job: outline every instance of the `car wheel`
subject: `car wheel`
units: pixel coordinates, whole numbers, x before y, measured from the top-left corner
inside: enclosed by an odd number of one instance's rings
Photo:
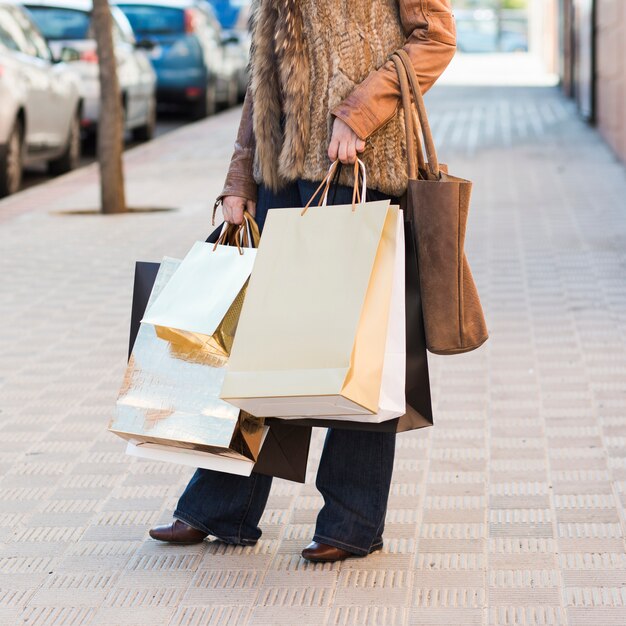
[[[17,192],[21,186],[24,156],[24,130],[22,122],[18,119],[14,124],[3,154],[0,155],[0,198]]]
[[[66,146],[63,154],[59,157],[48,162],[48,170],[49,174],[55,176],[66,173],[76,168],[79,164],[81,153],[81,149],[80,114],[77,112],[73,117],[70,124],[70,129]]]
[[[132,130],[132,137],[134,141],[146,142],[154,138],[157,120],[157,107],[156,100],[154,97],[150,100],[146,123],[144,125],[137,127]]]
[[[194,106],[194,118],[199,119],[215,114],[217,107],[217,95],[215,82],[208,84],[203,96],[199,102]]]

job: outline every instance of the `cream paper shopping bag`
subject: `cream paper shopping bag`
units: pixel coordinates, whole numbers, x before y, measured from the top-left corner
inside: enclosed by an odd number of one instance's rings
[[[222,398],[256,416],[314,416],[363,415],[376,413],[378,409],[392,286],[399,210],[387,200],[349,205],[312,207],[303,215],[300,209],[275,209],[269,211],[239,323],[221,394]]]
[[[258,245],[258,229],[252,217],[246,213],[244,223],[240,227],[225,223],[217,243],[196,242],[180,264],[178,268],[159,294],[150,305],[141,321],[156,326],[163,335],[204,346],[206,350],[220,356],[228,356],[231,348],[245,294],[245,287],[254,263],[257,251],[253,246]]]
[[[396,235],[395,256],[389,318],[387,327],[384,360],[378,411],[371,415],[350,414],[329,416],[323,419],[331,419],[376,424],[405,415],[406,411],[405,385],[406,381],[406,323],[405,288],[405,250],[404,227],[402,212],[396,224]],[[369,299],[378,297],[374,290],[369,289],[363,306],[367,308],[371,306]],[[300,418],[286,415],[284,419],[298,419]]]

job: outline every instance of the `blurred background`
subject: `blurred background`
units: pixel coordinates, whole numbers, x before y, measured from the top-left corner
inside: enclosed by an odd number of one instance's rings
[[[95,159],[95,140],[99,111],[98,60],[89,0],[0,0],[0,194],[5,196]],[[464,81],[488,81],[494,67],[500,67],[497,80],[522,84],[526,79],[519,74],[521,66],[549,76],[575,104],[580,115],[598,129],[622,160],[626,158],[624,35],[626,30],[624,3],[618,0],[452,0],[458,32],[458,56],[451,69],[463,67]],[[249,0],[118,0],[112,7],[116,63],[121,88],[127,147],[241,103],[247,82]],[[461,59],[471,55],[478,57],[470,72]],[[520,64],[520,55],[530,61]]]
[[[626,97],[626,71],[624,41],[626,34],[626,3],[620,0],[451,0],[455,11],[458,35],[458,49],[460,53],[527,53],[539,59],[544,69],[554,76],[564,95],[573,100],[580,115],[591,124],[595,124],[602,135],[622,161],[626,160],[626,110],[623,103]]]

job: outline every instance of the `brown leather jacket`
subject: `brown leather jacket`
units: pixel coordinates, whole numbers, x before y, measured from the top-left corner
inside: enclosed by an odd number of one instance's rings
[[[455,24],[449,0],[398,0],[402,24],[407,37],[404,48],[413,62],[423,93],[431,87],[449,63],[456,40]],[[353,129],[359,138],[365,140],[380,128],[396,114],[400,101],[399,85],[393,62],[389,60],[384,66],[373,72],[342,102],[331,113],[342,120]],[[255,143],[252,114],[253,104],[248,95],[244,102],[241,120],[233,154],[223,190],[216,204],[225,196],[232,195],[256,201],[257,187],[253,174]]]

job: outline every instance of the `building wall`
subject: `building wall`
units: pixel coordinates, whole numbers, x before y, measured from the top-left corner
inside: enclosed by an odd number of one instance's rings
[[[560,21],[557,36],[560,50],[559,61],[559,68],[560,72],[562,89],[564,94],[569,97],[574,97],[574,89],[573,66],[574,62],[573,45],[573,4],[572,0],[559,0]]]
[[[599,131],[621,160],[626,161],[626,0],[596,0],[596,120]]]
[[[529,0],[528,4],[529,26],[529,46],[530,52],[540,57],[549,73],[557,74],[559,70],[558,63],[558,40],[557,36],[558,26],[558,11],[559,5],[558,0]]]

